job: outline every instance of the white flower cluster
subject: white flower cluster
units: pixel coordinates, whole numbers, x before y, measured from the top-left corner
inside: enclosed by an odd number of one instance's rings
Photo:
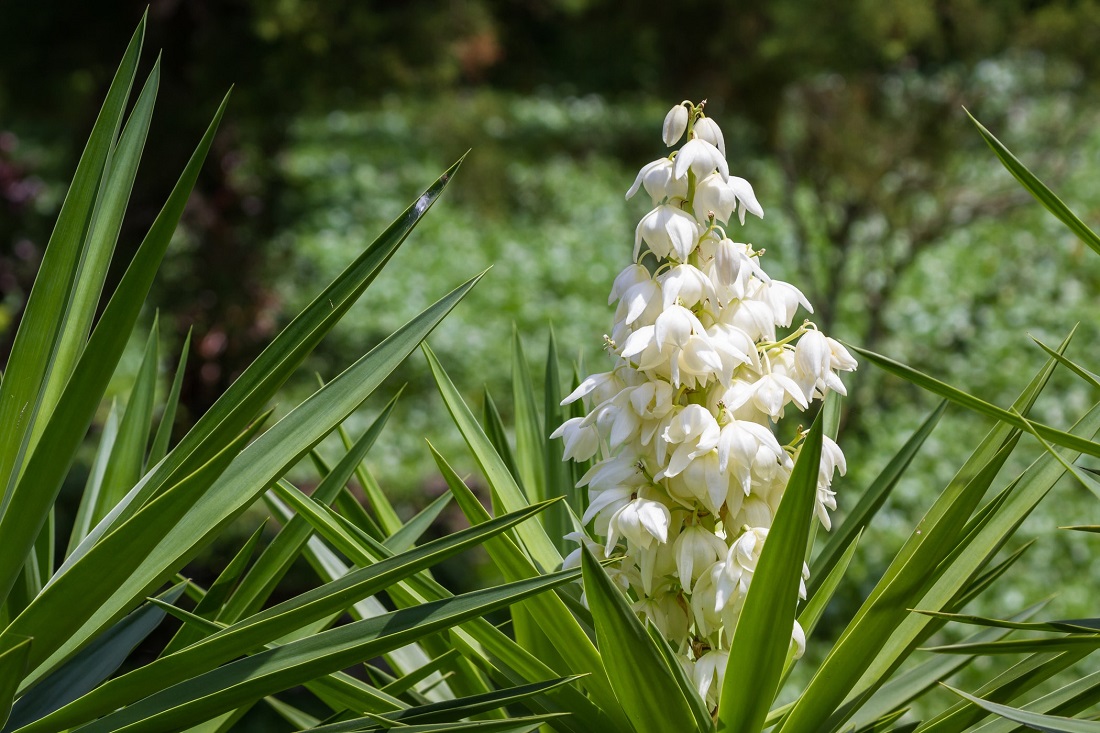
[[[798,288],[767,276],[759,264],[761,252],[726,235],[735,211],[742,226],[746,212],[764,216],[749,182],[729,174],[722,132],[700,106],[685,102],[669,111],[664,123],[663,140],[670,148],[686,135],[688,141],[677,151],[642,168],[627,197],[644,188],[655,206],[637,225],[633,262],[615,278],[608,303],[618,302],[613,330],[605,342],[616,363],[611,371],[589,376],[562,404],[584,398],[588,416],[567,420],[551,437],[563,437],[565,459],[594,462],[578,484],[588,489],[589,506],[581,521],[593,525],[606,557],[623,557],[612,577],[639,600],[634,607],[672,643],[705,700],[714,705],[734,627],[802,440],[801,433],[790,446],[777,441],[776,426],[790,404],[800,412],[831,391],[846,393],[837,373],[856,369],[856,362],[842,346],[806,321],[785,336],[800,306],[813,310]],[[837,507],[830,486],[834,471],[845,472],[845,459],[835,441],[824,439],[815,515],[829,529],[829,510]],[[797,623],[791,638],[799,655],[806,641]],[[597,546],[585,533],[576,532],[569,539]],[[566,559],[568,566],[578,563],[579,550]]]

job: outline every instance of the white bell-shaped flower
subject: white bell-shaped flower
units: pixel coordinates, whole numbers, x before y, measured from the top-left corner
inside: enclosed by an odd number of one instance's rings
[[[675,253],[678,259],[685,261],[694,249],[701,233],[699,225],[692,216],[672,205],[660,205],[645,215],[636,228],[634,260],[638,261],[642,242],[646,243],[653,254],[662,259],[669,257],[670,253]]]
[[[615,314],[616,320],[626,325],[631,325],[638,322],[645,323],[652,323],[660,314],[662,309],[663,295],[661,285],[653,279],[647,279],[628,288],[620,300]]]
[[[563,460],[573,460],[579,462],[587,461],[593,457],[599,449],[599,435],[594,425],[585,424],[587,419],[576,417],[568,420],[551,434],[550,439],[564,437],[564,443]]]
[[[636,285],[653,280],[650,272],[643,266],[636,263],[632,263],[625,268],[618,274],[613,282],[612,288],[608,300],[608,306],[614,303],[618,300],[629,290]]]
[[[831,355],[831,368],[841,371],[854,371],[857,367],[857,362],[851,355],[843,345],[831,338],[827,337]]]
[[[689,168],[698,180],[709,175],[717,169],[723,180],[727,180],[729,176],[728,165],[724,157],[713,144],[701,139],[694,139],[685,144],[675,158],[673,172],[674,178],[680,179],[685,177]]]
[[[705,301],[715,302],[716,298],[713,284],[703,272],[691,264],[678,264],[663,272],[657,279],[660,284],[663,305],[665,309],[675,304],[681,305],[688,308]]]
[[[698,524],[685,527],[674,543],[677,565],[677,574],[683,588],[691,588],[694,582],[704,570],[726,555],[727,549],[725,543],[710,530]]]
[[[673,175],[673,161],[667,157],[652,162],[643,167],[626,195],[627,200],[632,198],[642,186],[646,190],[655,205],[667,200],[687,198],[688,186],[686,179],[676,179]]]
[[[809,313],[813,313],[813,309],[803,293],[793,285],[779,280],[774,280],[761,288],[761,294],[771,307],[775,315],[775,324],[784,327],[790,326],[799,306],[805,308]]]
[[[709,708],[716,706],[724,683],[724,678],[729,655],[728,651],[712,650],[702,655],[694,664],[692,680],[700,696],[705,702]]]
[[[646,499],[639,498],[625,504],[615,512],[610,523],[607,543],[608,555],[615,545],[620,534],[637,547],[648,549],[656,542],[663,543],[667,541],[669,526],[671,522],[671,513],[662,503]]]
[[[654,597],[645,597],[633,604],[634,610],[653,623],[656,628],[668,639],[682,638],[686,636],[689,631],[690,621],[687,611],[680,601],[677,593],[660,593]]]
[[[720,429],[713,415],[702,405],[689,404],[682,409],[669,423],[662,435],[663,440],[657,441],[657,457],[659,462],[663,464],[669,445],[674,448],[666,466],[656,477],[674,476],[684,470],[691,460],[712,450],[717,444],[720,433]]]
[[[603,402],[619,392],[625,385],[621,378],[615,371],[593,374],[585,378],[577,388],[561,401],[561,406],[565,406],[579,399],[591,396],[596,403]]]
[[[756,198],[751,185],[745,179],[734,176],[724,177],[717,172],[702,179],[697,185],[693,204],[697,217],[703,220],[712,213],[719,222],[732,223],[733,212],[738,211],[740,223],[744,225],[744,213],[747,211],[761,218],[763,217],[763,210]]]
[[[719,151],[724,158],[726,154],[724,137],[719,127],[712,118],[702,117],[695,122],[693,129],[695,136],[713,144]]]

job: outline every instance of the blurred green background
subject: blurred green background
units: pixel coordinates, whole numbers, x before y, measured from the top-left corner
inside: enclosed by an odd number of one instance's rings
[[[601,340],[612,318],[605,299],[613,276],[629,261],[634,225],[647,206],[622,198],[639,167],[664,153],[659,134],[663,113],[680,99],[702,100],[725,132],[732,170],[752,182],[767,214],[735,236],[767,249],[766,268],[804,289],[827,333],[901,360],[990,401],[1006,406],[1045,359],[1030,337],[1054,344],[1080,322],[1070,356],[1087,365],[1100,364],[1099,262],[1020,190],[981,141],[963,111],[969,109],[1090,223],[1100,222],[1100,1],[786,0],[758,3],[569,0],[357,2],[154,0],[146,44],[165,53],[159,106],[120,248],[135,247],[225,90],[235,84],[230,110],[153,296],[170,352],[194,329],[179,431],[201,414],[287,320],[450,163],[470,150],[455,185],[288,391],[283,410],[357,358],[413,314],[470,275],[492,265],[492,271],[430,342],[473,404],[486,386],[509,419],[509,342],[515,323],[538,375],[551,325],[563,355],[603,371]],[[0,365],[86,133],[144,2],[81,3],[44,1],[5,6],[0,32]],[[1056,526],[1100,522],[1100,501],[1078,485],[1063,482],[1017,537],[1038,542],[984,603],[1003,614],[1057,591],[1049,616],[1096,615],[1096,540]],[[410,512],[441,491],[423,442],[426,437],[459,464],[471,467],[419,357],[381,392],[384,398],[406,385],[397,415],[369,459],[383,485]],[[835,618],[849,615],[911,527],[988,427],[984,420],[952,408],[867,536]],[[850,472],[836,487],[842,512],[936,403],[931,397],[865,366],[851,377],[841,438]],[[1081,382],[1059,374],[1035,410],[1042,421],[1064,428],[1100,396]],[[448,565],[452,587],[477,585],[478,564]],[[218,545],[193,571],[201,579],[236,549]],[[1007,477],[1041,450],[1026,438]],[[363,426],[382,405],[379,399],[356,419]]]

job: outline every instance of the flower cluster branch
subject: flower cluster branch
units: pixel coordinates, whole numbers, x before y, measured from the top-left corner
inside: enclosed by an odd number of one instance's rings
[[[563,438],[565,459],[593,463],[578,485],[587,488],[589,503],[581,522],[594,529],[595,539],[580,531],[568,536],[623,561],[610,570],[616,582],[636,599],[634,608],[670,641],[703,697],[714,705],[737,618],[803,438],[800,429],[791,443],[781,445],[779,424],[791,406],[800,413],[832,391],[846,393],[838,374],[857,368],[851,354],[807,320],[792,328],[799,307],[813,313],[804,295],[793,285],[769,277],[760,264],[764,252],[730,237],[731,228],[744,225],[746,213],[764,216],[749,181],[730,174],[722,131],[699,105],[687,101],[670,109],[663,126],[663,141],[671,148],[687,137],[681,149],[642,168],[626,197],[644,190],[655,206],[636,226],[633,262],[615,278],[608,303],[617,303],[612,332],[604,339],[615,364],[610,371],[588,376],[562,404],[584,399],[588,414],[565,421],[551,436]],[[825,437],[816,499],[816,516],[827,530],[836,501],[830,485],[835,472],[845,472],[845,458],[836,443]],[[806,639],[796,622],[791,641],[800,655]],[[565,561],[577,564],[579,550]]]

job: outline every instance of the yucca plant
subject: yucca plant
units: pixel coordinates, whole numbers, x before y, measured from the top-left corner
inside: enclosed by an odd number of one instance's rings
[[[363,435],[353,440],[340,426],[475,285],[480,275],[461,284],[268,427],[268,402],[313,348],[360,297],[449,183],[459,164],[444,173],[285,328],[176,445],[169,445],[184,363],[179,364],[154,432],[159,341],[154,319],[137,377],[122,409],[111,408],[70,535],[59,538],[53,507],[132,333],[139,329],[143,305],[225,111],[223,103],[97,320],[97,310],[152,116],[159,77],[159,59],[125,117],[146,27],[143,19],[130,42],[80,160],[18,329],[0,390],[0,671],[0,729],[6,731],[225,731],[261,699],[302,728],[320,722],[271,696],[302,683],[335,715],[360,720],[339,730],[374,730],[402,724],[412,730],[480,714],[501,717],[499,708],[533,696],[552,704],[564,679],[513,688],[491,684],[484,672],[444,649],[440,634],[460,623],[470,644],[490,649],[504,636],[483,615],[572,579],[576,572],[557,572],[455,597],[432,580],[427,568],[533,517],[548,506],[541,503],[424,544],[421,537],[441,503],[403,524],[376,487],[362,462],[392,411],[392,403]],[[261,551],[258,529],[210,587],[204,589],[180,575],[182,569],[248,508],[265,501],[283,527]],[[292,562],[304,554],[323,581],[315,589],[271,606],[268,599]],[[183,622],[154,661],[139,666],[130,655],[168,615]],[[402,679],[375,688],[342,671],[381,656]],[[310,497],[285,480],[286,472],[311,455],[321,480]],[[346,440],[346,452],[331,468],[313,450],[334,430]],[[530,730],[554,710],[522,720],[479,724],[492,730]],[[346,488],[354,474],[377,503],[369,513]],[[353,566],[313,535],[321,527]]]
[[[1058,364],[1097,387],[1100,378],[1065,357],[1070,337],[1055,349],[1041,344],[1051,359],[1005,410],[875,353],[850,346],[864,360],[945,398],[827,535],[810,531],[829,477],[821,453],[838,422],[836,395],[830,395],[814,424],[792,443],[795,458],[760,554],[745,571],[751,580],[724,636],[709,635],[689,609],[704,583],[689,569],[645,566],[645,551],[672,543],[684,505],[691,523],[711,513],[723,546],[737,532],[738,509],[692,508],[671,480],[673,459],[638,450],[597,490],[595,477],[637,433],[655,407],[644,399],[629,419],[616,414],[652,374],[671,383],[679,411],[710,402],[668,372],[660,373],[660,334],[633,335],[655,320],[637,317],[656,300],[655,313],[678,303],[700,314],[702,296],[678,280],[676,294],[660,302],[676,268],[688,263],[716,281],[717,255],[702,250],[719,206],[723,223],[737,207],[758,208],[750,186],[725,180],[718,135],[709,126],[689,138],[711,142],[700,170],[684,175],[701,153],[675,171],[677,155],[646,166],[638,176],[658,207],[640,223],[637,239],[655,254],[655,265],[619,275],[611,297],[621,299],[608,349],[618,358],[614,372],[584,380],[574,371],[574,394],[597,394],[588,411],[563,396],[560,366],[552,337],[548,351],[542,416],[519,336],[513,343],[514,442],[488,393],[480,424],[431,352],[427,356],[446,404],[479,465],[498,514],[561,496],[566,502],[485,545],[502,575],[510,582],[558,569],[570,548],[564,536],[582,542],[583,600],[576,584],[516,605],[511,610],[516,640],[547,664],[541,675],[585,675],[577,682],[601,717],[582,711],[547,724],[562,731],[704,731],[824,733],[1008,731],[1026,728],[1063,733],[1100,731],[1087,714],[1100,699],[1100,674],[1072,675],[1100,644],[1100,619],[1034,621],[1042,603],[1000,620],[963,614],[965,607],[1010,570],[1026,549],[1005,550],[1015,530],[1067,472],[1100,495],[1096,478],[1073,462],[1081,455],[1100,456],[1100,405],[1094,406],[1067,432],[1026,418]],[[813,630],[842,581],[863,531],[886,501],[950,401],[998,420],[928,510],[842,633],[799,689],[786,682],[799,654],[789,632],[796,621],[813,645]],[[1098,254],[1100,239],[979,124],[979,131],[1016,178]],[[946,707],[927,696],[980,657],[989,657],[998,671],[972,694],[953,688],[958,702]],[[490,518],[444,457],[432,451],[459,504],[475,526]],[[1026,431],[1042,446],[1030,466],[1005,484],[997,476]],[[669,454],[689,436],[700,457],[723,449],[666,419],[649,433],[664,430]],[[948,623],[974,627],[961,643],[935,645],[933,636]],[[669,621],[677,609],[661,612],[659,587],[675,586],[676,600],[690,619]],[[724,198],[712,194],[709,210],[699,208],[703,179],[737,189]],[[667,145],[685,133],[676,107],[665,121]],[[698,672],[715,644],[724,644],[725,664]],[[798,586],[804,560],[810,569],[806,595],[800,603]],[[711,367],[699,359],[680,362],[680,368],[703,373]],[[757,340],[761,358],[774,348],[786,338]],[[1041,638],[1016,638],[1019,631],[1047,632]],[[596,494],[611,515],[600,522]],[[802,395],[807,400],[826,393],[817,386]],[[918,700],[926,718],[908,713]],[[685,350],[686,336],[667,336]],[[706,119],[690,104],[691,121]],[[799,379],[798,364],[782,372]],[[556,429],[565,445],[546,437]],[[600,382],[619,381],[601,393]],[[696,324],[681,333],[703,333]]]

